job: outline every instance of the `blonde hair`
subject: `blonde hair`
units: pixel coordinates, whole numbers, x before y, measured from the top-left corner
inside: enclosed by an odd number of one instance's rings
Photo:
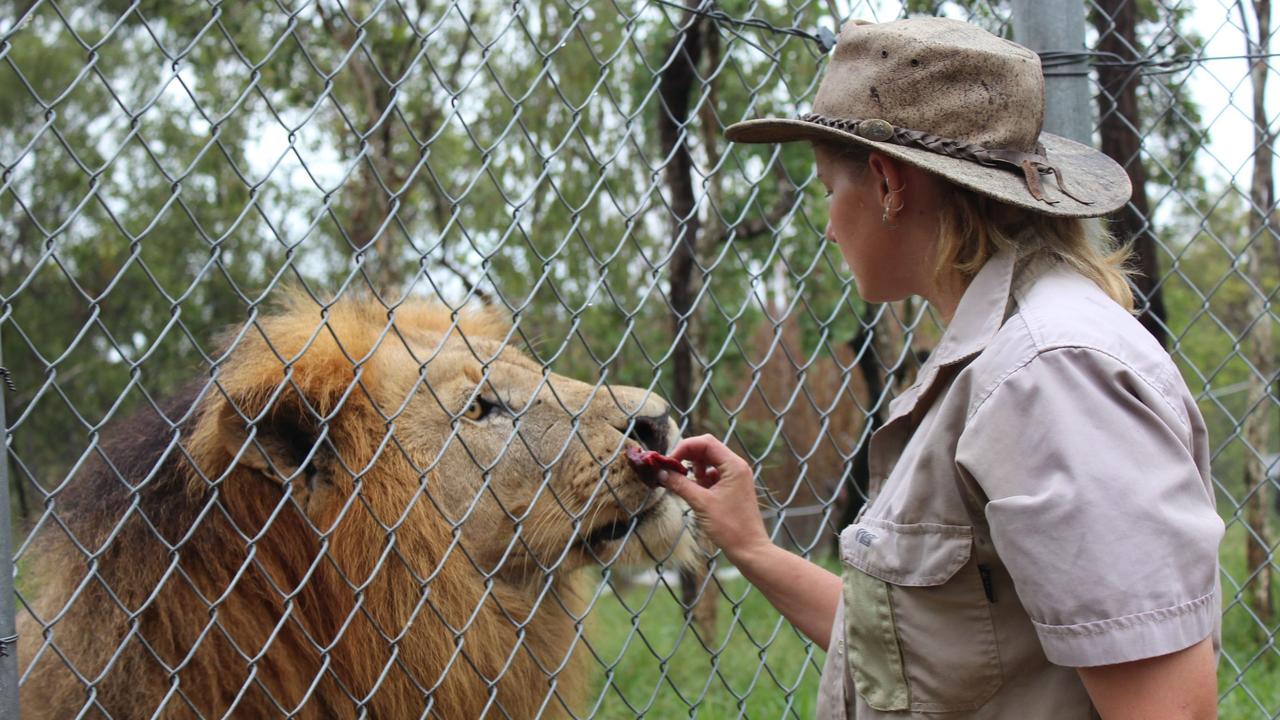
[[[948,201],[940,210],[940,234],[934,278],[935,283],[942,282],[951,269],[957,271],[966,283],[973,278],[989,258],[1001,249],[1013,252],[1019,263],[1048,263],[1068,266],[1093,282],[1113,300],[1130,312],[1136,309],[1129,279],[1133,272],[1128,263],[1131,254],[1130,247],[1119,245],[1100,219],[1054,217],[1004,203],[951,183],[939,177],[953,191],[946,194]],[[865,172],[869,150],[856,146],[817,141],[813,145],[826,151],[857,173]]]
[[[973,277],[987,260],[1000,249],[1014,252],[1019,263],[1049,263],[1067,266],[1092,281],[1116,302],[1130,312],[1134,312],[1134,298],[1129,278],[1133,271],[1127,266],[1131,250],[1126,246],[1118,246],[1101,219],[1054,217],[1003,203],[958,186],[940,211],[940,231],[935,280],[954,268],[966,281]]]

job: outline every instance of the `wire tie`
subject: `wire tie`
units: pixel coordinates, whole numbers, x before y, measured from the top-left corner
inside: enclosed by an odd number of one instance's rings
[[[814,39],[817,43],[824,54],[829,54],[836,44],[836,38],[832,30],[826,27],[820,27]]]

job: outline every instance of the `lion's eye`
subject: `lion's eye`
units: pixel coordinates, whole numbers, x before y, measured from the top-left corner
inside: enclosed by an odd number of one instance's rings
[[[481,397],[477,397],[461,416],[472,421],[478,421],[484,419],[497,405]]]

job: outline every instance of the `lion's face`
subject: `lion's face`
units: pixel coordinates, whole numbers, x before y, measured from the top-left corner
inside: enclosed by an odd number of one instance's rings
[[[665,401],[641,388],[590,384],[547,372],[521,353],[489,338],[460,338],[456,332],[449,337],[430,333],[414,339],[416,356],[432,358],[420,374],[417,362],[395,362],[397,382],[385,384],[384,406],[407,397],[405,409],[396,422],[396,438],[419,466],[431,467],[425,489],[449,520],[461,529],[463,546],[484,572],[499,567],[508,577],[554,570],[570,570],[588,563],[685,561],[692,546],[681,500],[666,490],[646,484],[625,459],[625,447],[632,445],[665,452],[680,438]]]
[[[625,459],[630,445],[667,452],[679,438],[665,400],[638,388],[589,384],[551,373],[506,343],[506,325],[484,313],[453,327],[447,312],[430,305],[399,309],[393,333],[384,333],[386,314],[357,304],[341,304],[329,310],[328,331],[316,334],[314,310],[303,310],[259,321],[275,352],[267,352],[256,337],[245,337],[222,373],[222,384],[239,410],[224,402],[220,414],[225,452],[259,472],[291,484],[293,497],[321,530],[345,519],[371,516],[387,532],[431,514],[441,515],[478,571],[518,583],[592,564],[688,563],[695,547],[685,503],[664,489],[646,484]],[[278,354],[292,359],[289,382],[282,384]]]

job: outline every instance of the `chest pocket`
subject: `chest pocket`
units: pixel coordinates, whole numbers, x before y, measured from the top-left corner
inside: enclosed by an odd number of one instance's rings
[[[988,598],[977,565],[970,555],[973,543],[971,527],[923,523],[906,525],[866,518],[842,531],[840,543],[844,566],[845,634],[848,662],[857,692],[870,707],[882,711],[949,712],[980,708],[999,688],[1003,675]]]

